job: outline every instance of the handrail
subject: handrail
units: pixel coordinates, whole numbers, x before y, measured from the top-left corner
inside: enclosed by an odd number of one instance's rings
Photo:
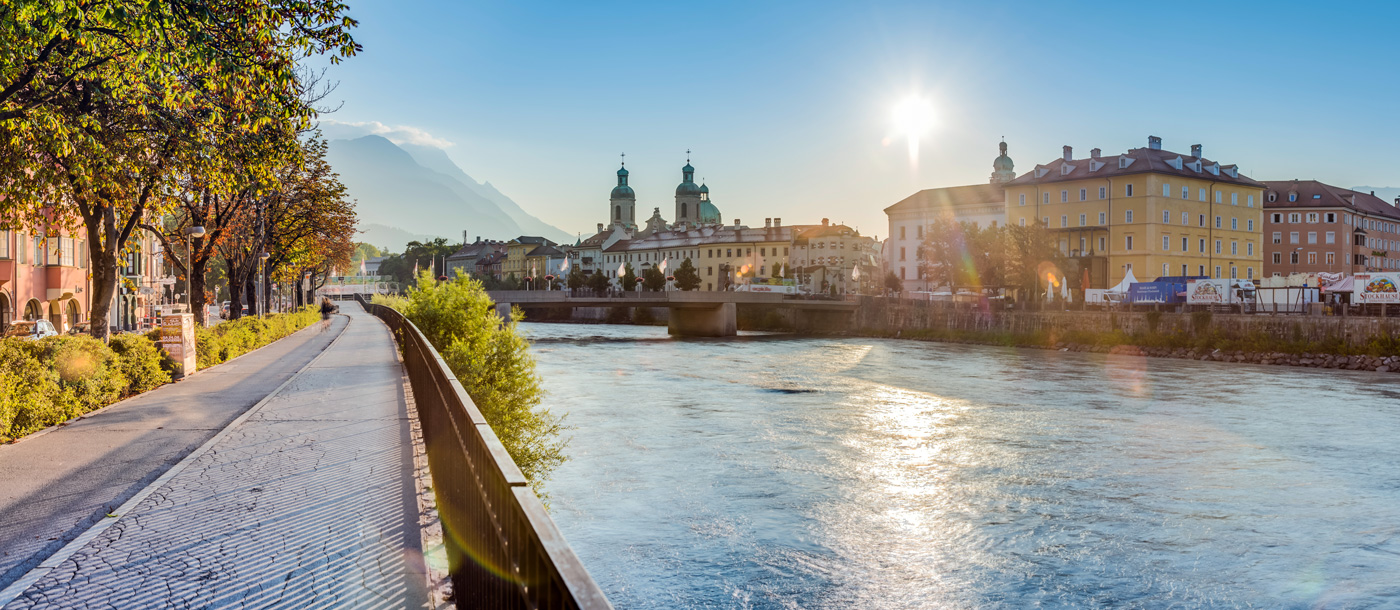
[[[389,327],[401,349],[423,432],[457,607],[559,610],[611,610],[612,606],[573,551],[490,426],[442,358],[411,321],[392,308],[373,304],[357,294],[355,300]]]

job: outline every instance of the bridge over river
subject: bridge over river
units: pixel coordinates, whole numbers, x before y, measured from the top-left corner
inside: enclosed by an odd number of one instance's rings
[[[788,310],[797,320],[796,327],[803,328],[823,324],[844,323],[859,305],[853,301],[801,298],[772,293],[717,291],[611,292],[598,296],[592,293],[575,294],[569,291],[490,291],[490,295],[504,316],[512,306],[523,308],[663,307],[669,309],[668,332],[675,336],[718,337],[737,335],[737,307],[768,307]]]

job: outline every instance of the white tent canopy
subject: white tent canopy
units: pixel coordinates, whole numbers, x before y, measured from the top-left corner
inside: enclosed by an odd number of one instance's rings
[[[1107,291],[1108,293],[1117,294],[1127,294],[1131,285],[1135,283],[1139,283],[1135,277],[1131,269],[1129,269],[1124,278],[1119,284]]]

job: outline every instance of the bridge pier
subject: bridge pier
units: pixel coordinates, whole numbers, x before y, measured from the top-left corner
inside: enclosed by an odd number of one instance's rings
[[[668,333],[673,336],[692,337],[728,337],[737,335],[736,303],[722,303],[712,308],[680,307],[672,307],[669,314]]]

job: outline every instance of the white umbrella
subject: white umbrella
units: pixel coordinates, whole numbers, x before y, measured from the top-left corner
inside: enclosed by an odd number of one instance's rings
[[[1061,285],[1062,297],[1066,303],[1070,302],[1072,298],[1071,292],[1067,281],[1067,277],[1063,276],[1062,277]]]

